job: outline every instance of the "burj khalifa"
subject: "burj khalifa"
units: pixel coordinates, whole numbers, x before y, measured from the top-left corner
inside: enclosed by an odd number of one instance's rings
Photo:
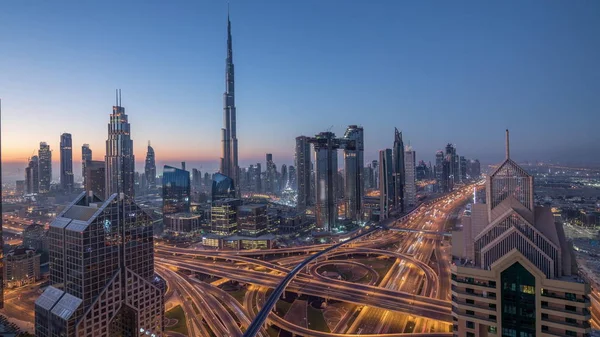
[[[220,169],[221,173],[233,179],[236,191],[236,195],[240,195],[239,186],[238,146],[236,131],[236,113],[235,100],[234,77],[233,53],[232,46],[231,23],[228,14],[227,43],[226,74],[226,90],[223,96],[224,105],[223,112],[223,118],[224,126],[222,129],[222,153]]]

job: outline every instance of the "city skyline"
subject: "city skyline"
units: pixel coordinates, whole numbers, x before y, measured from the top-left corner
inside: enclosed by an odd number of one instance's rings
[[[596,68],[589,66],[598,52],[591,39],[596,22],[591,21],[592,3],[575,7],[552,3],[533,2],[521,8],[524,13],[514,14],[506,10],[511,6],[473,4],[467,14],[448,8],[453,19],[441,17],[425,4],[401,4],[383,1],[372,6],[362,4],[338,9],[336,18],[329,21],[332,4],[279,4],[267,1],[256,6],[233,2],[231,16],[236,25],[236,58],[238,85],[240,167],[263,160],[265,153],[273,153],[276,164],[292,164],[295,136],[316,134],[333,126],[331,131],[341,134],[347,125],[358,124],[365,128],[365,161],[376,159],[378,151],[390,146],[388,134],[381,129],[389,118],[417,150],[418,160],[433,160],[436,151],[448,142],[456,144],[462,156],[479,158],[484,162],[497,162],[503,152],[484,136],[490,132],[485,120],[492,120],[514,130],[520,151],[514,154],[515,159],[578,161],[580,156],[593,150],[599,136],[593,130],[595,121],[593,93],[598,87]],[[45,6],[33,7],[27,14],[39,19],[25,31],[16,29],[0,64],[15,64],[12,69],[0,69],[7,76],[0,79],[4,104],[4,160],[26,166],[26,160],[41,141],[47,141],[51,149],[58,149],[60,133],[71,132],[75,148],[88,142],[99,160],[103,151],[105,114],[116,86],[124,88],[126,106],[133,124],[132,138],[137,140],[133,153],[143,159],[147,140],[153,141],[159,166],[184,161],[205,163],[203,171],[217,171],[219,164],[221,115],[226,16],[226,4],[206,4],[167,10],[159,5],[140,9],[151,18],[160,14],[168,21],[180,16],[180,22],[156,38],[182,59],[178,64],[161,52],[153,58],[145,54],[136,67],[132,56],[103,52],[94,57],[88,51],[111,45],[100,36],[114,31],[116,43],[134,54],[151,51],[147,41],[154,29],[146,19],[135,19],[138,29],[104,27],[101,15],[111,7],[72,6],[67,13],[75,16],[72,23],[59,22],[61,5],[45,9],[56,15],[41,16]],[[546,127],[527,130],[516,121],[520,118],[529,121],[544,120]],[[10,28],[20,22],[19,5],[11,5],[15,14],[1,20]],[[96,13],[95,22],[82,25],[84,32],[69,31],[87,17],[88,11]],[[311,16],[316,27],[306,28],[307,37],[297,33],[300,23]],[[458,17],[466,20],[442,36],[439,31]],[[31,50],[33,44],[45,50],[43,56],[32,53],[22,60],[16,57]],[[127,70],[138,80],[114,79],[111,75]],[[46,123],[26,125],[26,121],[48,115],[55,116]],[[417,28],[422,39],[393,33]],[[116,15],[128,18],[134,9],[126,3]],[[381,112],[376,120],[359,116],[374,109]],[[484,24],[475,13],[497,15]],[[389,21],[392,13],[405,19],[401,25]],[[61,34],[47,36],[48,43],[36,40],[55,30]],[[344,62],[333,62],[341,46]],[[176,136],[160,129],[181,128]],[[356,22],[351,19],[361,11],[368,13]],[[513,24],[510,29],[499,25],[508,18]],[[193,45],[181,41],[198,34]],[[572,65],[567,72],[559,67],[567,61]],[[59,83],[49,88],[48,78],[55,78]],[[493,33],[497,41],[481,40]],[[367,48],[370,52],[356,50],[348,45]],[[416,72],[429,78],[428,82],[416,77]],[[136,171],[142,171],[142,161],[136,162]],[[303,71],[290,73],[293,67],[303,67]],[[514,30],[520,30],[520,38],[513,39]],[[73,41],[87,42],[80,49]],[[45,67],[41,76],[32,70]],[[368,35],[384,29],[380,37]],[[417,20],[429,16],[427,25]],[[379,64],[394,64],[384,70]],[[64,106],[64,97],[69,97],[69,106]],[[404,17],[409,10],[416,18]],[[483,33],[469,31],[477,26]],[[263,22],[267,15],[275,22]],[[155,73],[146,70],[159,65]],[[559,127],[560,133],[546,132]],[[169,42],[169,33],[178,37]],[[279,87],[290,84],[284,93]],[[15,71],[27,66],[31,71]],[[80,152],[73,159],[80,163]],[[273,11],[283,14],[271,18]],[[282,25],[274,32],[272,25]]]

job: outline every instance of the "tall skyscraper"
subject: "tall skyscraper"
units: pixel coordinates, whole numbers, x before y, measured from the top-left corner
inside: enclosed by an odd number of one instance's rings
[[[297,175],[295,166],[290,165],[288,169],[288,182],[289,187],[293,190],[297,190]]]
[[[279,181],[279,190],[282,191],[285,189],[288,183],[288,173],[287,166],[284,164],[282,164],[281,169]]]
[[[405,167],[404,152],[405,150],[401,132],[399,132],[397,128],[395,128],[394,145],[392,150],[393,154],[393,181],[394,185],[393,200],[393,206],[395,210],[400,212],[404,212],[404,207],[405,203],[404,198],[405,171]]]
[[[99,161],[87,160],[86,163],[84,178],[85,183],[84,188],[85,191],[88,192],[92,191],[96,196],[103,200],[106,198],[105,183],[106,178],[105,169],[105,161]]]
[[[51,222],[48,234],[50,247],[50,284],[35,302],[35,335],[40,337],[62,336],[71,337],[122,336],[142,336],[148,331],[148,335],[162,336],[164,316],[163,281],[154,274],[153,237],[152,218],[123,193],[111,195],[103,202],[92,194],[82,193]]]
[[[298,191],[297,204],[298,209],[302,210],[311,204],[311,170],[310,147],[309,137],[303,136],[296,137],[295,163],[297,178],[297,187]]]
[[[82,171],[83,183],[84,187],[86,185],[85,178],[85,172],[86,164],[87,162],[92,160],[92,151],[88,144],[83,144],[82,149]]]
[[[459,164],[460,178],[462,182],[465,182],[467,178],[467,161],[465,157],[464,156],[460,156],[459,159]]]
[[[202,186],[202,176],[201,171],[195,168],[193,168],[192,171],[192,188],[194,191],[195,192],[199,192]]]
[[[106,191],[108,197],[114,193],[123,193],[132,198],[134,197],[134,170],[135,160],[133,152],[133,143],[130,133],[130,124],[128,121],[128,117],[125,113],[125,109],[121,104],[121,91],[117,89],[116,105],[113,107],[108,126],[108,138],[106,142],[106,154],[105,158],[106,168],[106,181],[105,185]]]
[[[415,206],[417,201],[416,198],[416,154],[412,147],[407,146],[404,156],[405,179],[404,180],[404,204],[403,209],[406,210],[410,208]]]
[[[145,176],[148,188],[151,189],[156,189],[156,172],[155,153],[153,148],[151,147],[150,142],[148,142],[147,153],[145,161]]]
[[[25,179],[26,183],[26,194],[35,194],[39,193],[39,161],[38,156],[32,156],[30,160],[26,169],[26,175]]]
[[[227,39],[226,77],[226,90],[223,97],[224,99],[224,126],[222,129],[222,153],[220,173],[233,179],[234,183],[238,188],[237,195],[240,196],[239,185],[238,147],[238,142],[236,134],[236,117],[234,75],[234,71],[231,28],[231,23],[228,14]]]
[[[170,214],[181,213],[186,213],[190,211],[191,195],[190,175],[188,171],[170,166],[165,165],[163,169],[162,182],[163,210],[163,218]]]
[[[273,157],[272,154],[268,153],[266,155],[266,167],[265,192],[270,193],[275,193],[276,187],[276,166],[273,161]]]
[[[451,267],[452,279],[452,314],[454,318],[454,334],[461,336],[483,336],[495,334],[500,336],[589,336],[591,331],[590,324],[590,287],[577,277],[577,267],[571,245],[567,242],[562,224],[555,221],[550,208],[534,205],[533,177],[515,163],[510,157],[507,129],[506,136],[506,159],[488,176],[486,184],[486,204],[481,203],[473,204],[470,217],[463,217],[463,230],[452,234],[463,238],[453,238],[453,251],[456,259]]]
[[[72,192],[74,185],[74,179],[72,153],[72,139],[71,134],[67,133],[63,133],[60,138],[60,182],[62,190],[68,192]]]
[[[373,184],[372,188],[378,189],[380,188],[379,181],[379,176],[380,172],[379,168],[379,164],[377,160],[373,160],[371,164],[371,165],[373,172]]]
[[[340,146],[339,140],[335,138],[335,134],[331,132],[321,132],[313,138],[309,138],[309,142],[313,143],[315,151],[315,163],[316,167],[315,176],[315,193],[316,217],[317,227],[321,228],[326,231],[330,231],[336,226],[338,215],[338,201],[336,196],[338,167],[337,156],[337,150]]]
[[[393,153],[392,149],[379,150],[379,180],[380,200],[380,221],[388,218],[393,207],[394,201],[394,190],[393,161]]]
[[[364,135],[363,128],[356,125],[349,125],[344,135],[344,164],[345,184],[344,195],[346,207],[346,217],[353,220],[361,220],[362,216],[362,204],[364,193]]]
[[[39,171],[38,175],[39,179],[39,193],[46,193],[50,191],[50,186],[52,179],[52,153],[49,145],[45,142],[40,142],[40,147],[38,153],[38,157]]]

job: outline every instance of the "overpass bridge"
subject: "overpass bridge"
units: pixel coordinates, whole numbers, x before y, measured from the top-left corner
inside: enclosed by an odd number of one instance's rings
[[[442,236],[447,237],[451,237],[453,233],[447,232],[442,232],[434,231],[422,230],[411,228],[388,228],[389,231],[403,232],[414,233],[418,233],[432,235]]]

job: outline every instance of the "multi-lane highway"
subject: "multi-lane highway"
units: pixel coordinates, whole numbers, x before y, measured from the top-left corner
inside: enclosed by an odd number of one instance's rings
[[[297,325],[272,312],[268,316],[267,322],[293,334],[307,336],[398,335],[405,333],[424,335],[449,336],[451,327],[450,303],[448,297],[450,280],[449,273],[448,244],[444,243],[442,234],[450,219],[455,218],[461,205],[471,196],[472,186],[467,186],[449,195],[423,204],[401,220],[387,222],[387,227],[415,229],[408,233],[383,230],[374,232],[334,250],[325,252],[331,245],[327,244],[266,250],[242,251],[224,251],[200,250],[156,245],[157,268],[165,278],[173,280],[179,292],[194,305],[184,305],[188,320],[189,329],[218,336],[240,336],[267,301],[269,289],[275,289],[294,267],[316,252],[323,252],[323,256],[300,270],[287,286],[285,291],[349,303],[350,309],[339,320],[334,332],[312,330],[309,324]],[[230,294],[212,285],[181,274],[173,270],[209,275],[250,285],[242,303],[238,303]],[[328,265],[349,268],[353,266],[376,274],[369,282],[361,283],[348,281],[341,278],[329,278],[317,272],[319,267]],[[370,266],[363,262],[378,258],[393,261],[390,268],[380,275]],[[258,335],[267,335],[264,325]]]

